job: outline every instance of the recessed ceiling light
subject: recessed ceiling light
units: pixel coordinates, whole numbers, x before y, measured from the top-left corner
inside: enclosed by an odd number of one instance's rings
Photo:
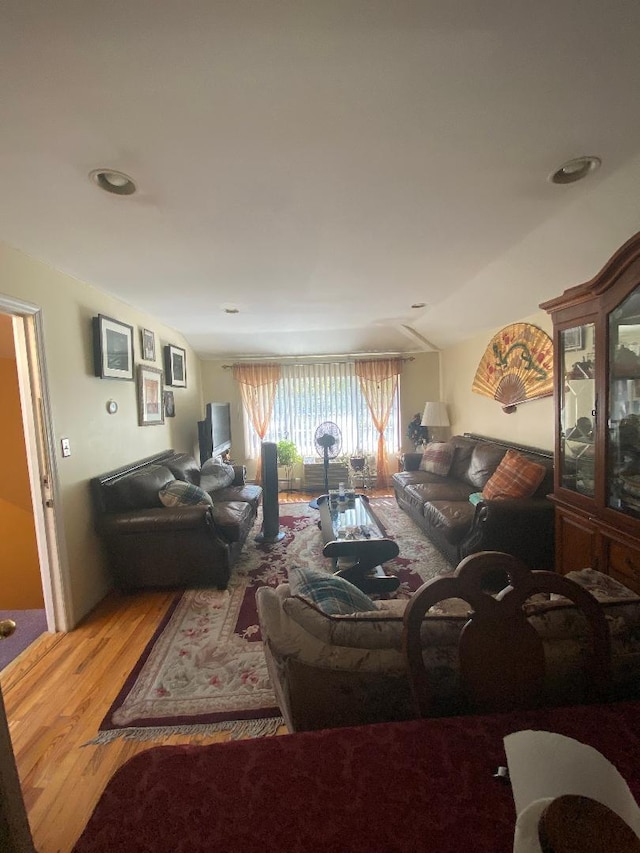
[[[567,184],[575,182],[584,178],[601,165],[601,158],[589,155],[575,158],[566,162],[549,176],[550,181],[557,184]]]
[[[90,172],[89,177],[93,181],[102,189],[113,194],[124,195],[129,195],[135,193],[136,186],[132,179],[127,175],[119,171],[107,169],[97,169]]]
[[[426,303],[422,302],[418,302],[420,303],[414,303],[409,306],[413,309],[420,309],[426,307]]]

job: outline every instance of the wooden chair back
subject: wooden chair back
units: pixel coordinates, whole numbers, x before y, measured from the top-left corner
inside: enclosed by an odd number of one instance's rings
[[[405,611],[403,645],[413,694],[419,716],[428,716],[432,705],[430,685],[422,654],[421,626],[426,613],[435,603],[451,598],[464,599],[470,606],[469,617],[460,634],[458,647],[461,686],[469,705],[477,712],[503,711],[532,708],[544,703],[545,658],[542,640],[527,618],[522,606],[530,597],[539,593],[555,593],[572,601],[585,614],[591,635],[591,648],[585,659],[585,679],[588,689],[587,700],[607,700],[611,681],[611,660],[609,631],[604,614],[597,601],[589,592],[571,580],[555,572],[531,571],[519,558],[500,552],[481,552],[463,559],[453,574],[439,577],[425,583],[414,593]],[[485,580],[502,575],[508,578],[508,585],[494,596],[488,591]]]

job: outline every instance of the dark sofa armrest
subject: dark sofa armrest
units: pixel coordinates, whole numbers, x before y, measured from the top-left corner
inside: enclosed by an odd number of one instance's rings
[[[494,550],[507,552],[518,556],[533,569],[554,569],[554,507],[547,498],[521,498],[517,499],[484,501],[477,504],[471,531],[463,543],[464,555],[480,550]]]
[[[242,486],[246,484],[246,466],[242,465],[233,465],[234,473],[235,474],[233,482],[229,485],[236,486]]]
[[[119,513],[106,513],[101,520],[101,528],[105,533],[116,534],[129,534],[154,532],[163,533],[172,530],[205,528],[214,526],[211,506],[204,505],[187,506],[145,509]]]
[[[419,466],[423,455],[421,452],[407,452],[402,455],[402,471],[415,471],[419,470]]]
[[[533,497],[501,500],[481,500],[476,506],[475,521],[496,525],[512,520],[517,523],[519,519],[528,519],[539,514],[548,515],[553,515],[553,505],[546,497],[538,498]]]

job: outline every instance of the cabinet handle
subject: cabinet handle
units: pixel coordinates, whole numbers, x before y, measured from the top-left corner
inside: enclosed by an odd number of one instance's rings
[[[627,568],[630,569],[633,574],[637,576],[640,575],[640,570],[636,566],[632,560],[627,556],[624,559],[624,563]]]

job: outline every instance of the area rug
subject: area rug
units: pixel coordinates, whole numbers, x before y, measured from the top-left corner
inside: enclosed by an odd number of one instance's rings
[[[256,590],[263,585],[277,586],[287,580],[289,568],[300,565],[330,566],[322,554],[322,540],[318,524],[318,513],[305,503],[281,505],[279,524],[285,538],[274,544],[256,543],[254,538],[261,528],[261,514],[233,571],[228,590],[204,589],[186,591],[175,599],[100,726],[98,737],[91,743],[105,743],[119,737],[141,740],[161,740],[173,734],[208,734],[225,730],[233,738],[274,734],[283,723],[267,673],[255,603]],[[397,505],[393,498],[372,499],[372,506],[389,534],[399,544],[400,556],[385,565],[388,571],[398,575],[402,582],[395,596],[407,597],[426,580],[453,569]]]

